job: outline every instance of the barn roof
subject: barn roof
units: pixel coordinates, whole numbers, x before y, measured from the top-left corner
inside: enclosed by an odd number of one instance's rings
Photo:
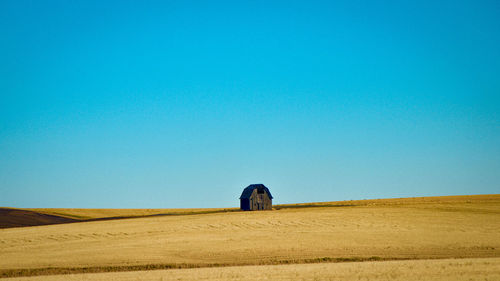
[[[269,190],[265,185],[261,184],[252,184],[250,185],[244,189],[239,199],[245,199],[250,198],[251,194],[253,193],[254,189],[261,189],[263,188],[268,195],[270,199],[274,199],[273,198]]]

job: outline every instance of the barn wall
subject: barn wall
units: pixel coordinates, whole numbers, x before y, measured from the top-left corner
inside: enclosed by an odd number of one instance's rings
[[[271,210],[272,208],[272,199],[270,199],[267,193],[267,192],[260,194],[259,195],[257,189],[255,189],[252,193],[250,197],[250,210]]]
[[[257,195],[256,197],[257,192],[258,191],[254,190],[251,195],[250,198],[250,210],[256,210],[257,208]]]
[[[267,193],[265,193],[263,197],[263,209],[266,210],[271,210],[272,208],[272,201],[269,197]]]
[[[244,199],[240,199],[240,208],[243,210],[248,210],[252,209],[250,207],[250,202],[249,204],[250,200],[246,198]]]

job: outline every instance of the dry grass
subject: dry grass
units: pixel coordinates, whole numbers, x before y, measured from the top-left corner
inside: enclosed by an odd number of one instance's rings
[[[190,215],[199,214],[216,213],[237,211],[240,209],[234,208],[213,208],[169,209],[94,209],[60,208],[33,208],[28,210],[45,214],[53,215],[81,220],[92,220],[110,218],[115,218],[119,219],[126,218],[143,217],[165,215],[165,216],[172,215]]]
[[[325,203],[299,207],[282,206],[280,210],[256,212],[230,212],[199,214],[187,216],[162,216],[142,218],[5,229],[0,229],[0,274],[8,275],[15,270],[26,272],[52,268],[54,273],[61,273],[70,268],[85,268],[91,273],[97,268],[121,268],[125,270],[134,270],[134,266],[145,268],[149,265],[170,266],[165,268],[187,265],[194,267],[221,265],[294,263],[318,260],[333,261],[344,259],[368,259],[374,256],[384,259],[467,258],[500,257],[500,195],[377,200],[357,202],[331,202],[326,205],[345,205],[341,207],[317,206]]]
[[[15,278],[11,280],[23,281],[70,280],[76,281],[85,280],[132,280],[136,281],[147,280],[175,280],[179,281],[188,280],[302,280],[403,280],[411,281],[416,280],[451,280],[455,281],[466,280],[500,280],[500,258],[477,258],[475,259],[465,259],[457,260],[453,259],[431,260],[395,261],[373,262],[337,263],[261,266],[245,266],[217,268],[180,269],[168,270],[142,271],[89,274],[83,274]]]
[[[306,259],[281,260],[258,262],[240,262],[236,261],[229,263],[217,263],[199,264],[185,263],[163,264],[128,265],[104,266],[78,267],[58,267],[36,268],[17,269],[3,270],[0,277],[38,276],[43,275],[56,275],[69,274],[92,273],[112,272],[131,271],[144,271],[168,269],[180,269],[203,268],[215,268],[235,266],[262,265],[297,264],[324,263],[364,262],[372,261],[395,260],[397,259],[383,259],[379,257],[375,257],[361,258],[357,257],[347,258],[334,258],[322,257],[324,258]]]
[[[462,205],[474,202],[476,205],[480,203],[484,205],[493,204],[497,204],[500,199],[498,195],[468,195],[464,196],[451,196],[429,197],[398,198],[384,199],[355,200],[343,201],[320,202],[308,203],[275,205],[274,209],[306,208],[311,207],[333,207],[364,206],[407,206],[411,205],[422,206],[431,206],[436,203],[444,206],[452,204],[460,204],[464,207],[467,205]],[[238,208],[190,208],[168,209],[96,209],[74,208],[32,208],[27,210],[52,215],[82,220],[88,220],[106,218],[121,218],[142,217],[160,215],[185,215],[230,212],[238,211]]]

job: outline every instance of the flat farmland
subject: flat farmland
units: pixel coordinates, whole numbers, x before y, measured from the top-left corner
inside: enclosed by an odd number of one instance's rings
[[[364,261],[368,263],[379,264],[388,260],[405,260],[465,258],[495,258],[490,261],[497,266],[500,255],[500,195],[443,197],[349,201],[277,206],[275,211],[237,212],[233,211],[184,215],[170,215],[99,221],[88,221],[64,224],[0,229],[0,272],[3,277],[28,275],[117,271],[203,267],[216,267],[209,270],[221,270],[224,266],[302,264],[309,266],[316,262]]]

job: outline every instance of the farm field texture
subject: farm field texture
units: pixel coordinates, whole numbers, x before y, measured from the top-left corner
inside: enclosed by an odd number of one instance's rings
[[[206,270],[224,270],[221,266],[244,265],[271,265],[276,264],[351,261],[367,261],[361,264],[384,264],[385,262],[371,260],[477,258],[495,258],[488,261],[496,265],[500,256],[500,195],[479,195],[475,196],[461,196],[351,201],[276,206],[280,210],[252,212],[226,212],[171,216],[161,216],[28,227],[0,229],[0,272],[2,277],[44,274],[122,271],[145,269],[217,266]],[[74,215],[81,215],[78,210],[71,209]],[[305,269],[316,264],[305,264]],[[476,267],[474,262],[468,266]]]
[[[451,196],[429,197],[396,198],[386,199],[350,200],[346,201],[320,202],[293,204],[283,204],[273,206],[277,209],[312,207],[327,207],[368,206],[420,205],[431,206],[434,202],[443,206],[440,207],[453,207],[453,204],[461,204],[460,208],[467,208],[467,203],[480,203],[486,206],[490,203],[497,203],[500,199],[500,195],[474,195],[470,196]],[[191,208],[169,209],[102,209],[68,208],[33,208],[29,209],[24,209],[44,214],[53,215],[83,220],[120,217],[136,217],[160,215],[181,215],[200,214],[215,213],[229,211],[238,211],[240,208]],[[478,208],[477,204],[470,207]]]
[[[98,280],[121,280],[128,281],[167,280],[185,281],[190,280],[299,280],[381,280],[405,280],[409,281],[418,280],[439,280],[462,281],[477,280],[479,275],[482,280],[500,280],[500,258],[478,258],[474,259],[451,259],[369,262],[335,263],[307,264],[279,265],[237,266],[218,268],[202,268],[125,272],[47,276],[13,278],[8,280],[27,281],[46,281],[50,280],[59,281],[65,280],[74,281],[87,280],[91,281]]]
[[[236,208],[196,208],[174,209],[95,209],[61,208],[35,208],[31,209],[25,209],[44,214],[53,215],[82,220],[88,220],[110,218],[124,218],[139,217],[161,215],[184,215],[201,214],[214,213],[240,210]]]

